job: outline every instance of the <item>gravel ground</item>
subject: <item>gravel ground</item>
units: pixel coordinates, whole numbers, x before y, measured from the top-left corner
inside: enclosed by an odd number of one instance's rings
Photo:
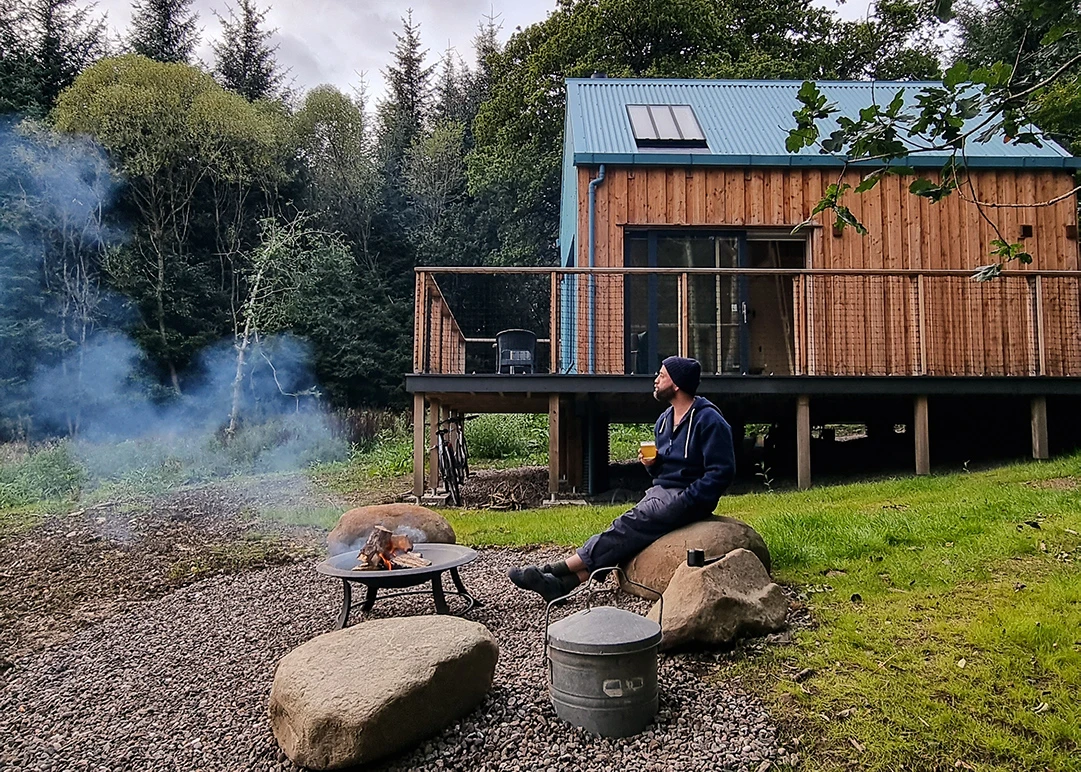
[[[266,708],[275,663],[292,648],[332,627],[340,600],[340,585],[315,575],[312,561],[207,579],[127,608],[105,621],[78,631],[58,645],[16,657],[0,678],[0,770],[203,770],[296,770],[278,749],[269,730]],[[543,604],[513,588],[504,577],[508,566],[554,558],[552,551],[484,550],[477,562],[462,569],[463,582],[486,604],[468,615],[491,629],[501,648],[494,687],[479,708],[412,752],[395,757],[376,769],[549,770],[559,769],[634,770],[768,769],[773,763],[797,761],[791,748],[784,748],[765,708],[724,676],[725,654],[661,655],[661,706],[656,722],[639,736],[621,740],[600,739],[557,720],[549,703],[542,656]],[[377,602],[372,617],[432,612],[430,597]]]

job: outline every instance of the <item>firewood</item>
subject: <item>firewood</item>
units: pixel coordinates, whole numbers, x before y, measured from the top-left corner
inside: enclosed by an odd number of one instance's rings
[[[398,555],[391,559],[392,566],[395,568],[417,568],[431,566],[431,561],[417,555],[407,554]]]

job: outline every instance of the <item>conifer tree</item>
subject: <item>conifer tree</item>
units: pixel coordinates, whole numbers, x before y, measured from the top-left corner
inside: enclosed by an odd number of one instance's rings
[[[243,96],[250,101],[273,98],[279,94],[283,78],[275,58],[276,46],[271,46],[267,43],[276,30],[267,30],[263,27],[267,10],[259,10],[253,0],[239,0],[237,6],[228,5],[228,18],[216,14],[222,26],[221,40],[213,46],[216,60],[214,74],[221,85]]]
[[[387,179],[396,185],[400,179],[403,162],[407,151],[422,132],[429,112],[433,87],[431,81],[435,65],[424,66],[428,51],[420,48],[419,24],[413,23],[411,8],[403,20],[403,33],[395,33],[397,44],[393,53],[393,60],[384,73],[387,83],[388,98],[378,106],[380,150]]]
[[[157,61],[169,63],[190,63],[199,38],[196,14],[189,9],[193,0],[135,0],[127,42],[131,51]]]
[[[25,8],[25,25],[21,31],[25,34],[26,54],[25,62],[29,68],[29,92],[32,103],[27,106],[30,113],[42,116],[51,109],[61,91],[71,84],[83,69],[106,53],[104,20],[91,16],[93,6],[79,7],[76,0],[31,0]]]

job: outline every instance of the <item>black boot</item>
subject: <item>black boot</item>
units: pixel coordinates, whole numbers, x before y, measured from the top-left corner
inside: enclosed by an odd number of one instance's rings
[[[517,587],[539,593],[547,603],[557,599],[567,594],[580,584],[579,578],[575,575],[560,578],[544,572],[535,566],[528,566],[523,568],[513,568],[507,573],[510,579]]]

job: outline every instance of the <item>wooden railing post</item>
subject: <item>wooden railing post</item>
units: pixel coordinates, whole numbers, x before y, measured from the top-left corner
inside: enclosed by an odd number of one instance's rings
[[[925,289],[925,278],[923,274],[918,274],[916,278],[917,310],[917,330],[919,359],[918,368],[918,373],[925,376],[928,372],[926,334],[927,328],[926,320]]]
[[[1038,376],[1047,374],[1044,313],[1042,277],[1037,275],[1033,284],[1034,298],[1035,329],[1037,371]]]
[[[427,349],[426,330],[427,302],[427,274],[422,271],[416,273],[416,289],[414,331],[415,338],[414,343],[414,372],[419,373],[423,372]]]
[[[561,351],[560,338],[560,306],[559,301],[560,285],[558,272],[553,271],[550,276],[550,318],[549,341],[549,371],[553,373],[560,373],[560,363],[559,359]]]
[[[679,355],[683,357],[689,357],[690,339],[689,287],[689,276],[685,272],[680,274],[678,288],[679,322],[679,338],[678,343]]]

